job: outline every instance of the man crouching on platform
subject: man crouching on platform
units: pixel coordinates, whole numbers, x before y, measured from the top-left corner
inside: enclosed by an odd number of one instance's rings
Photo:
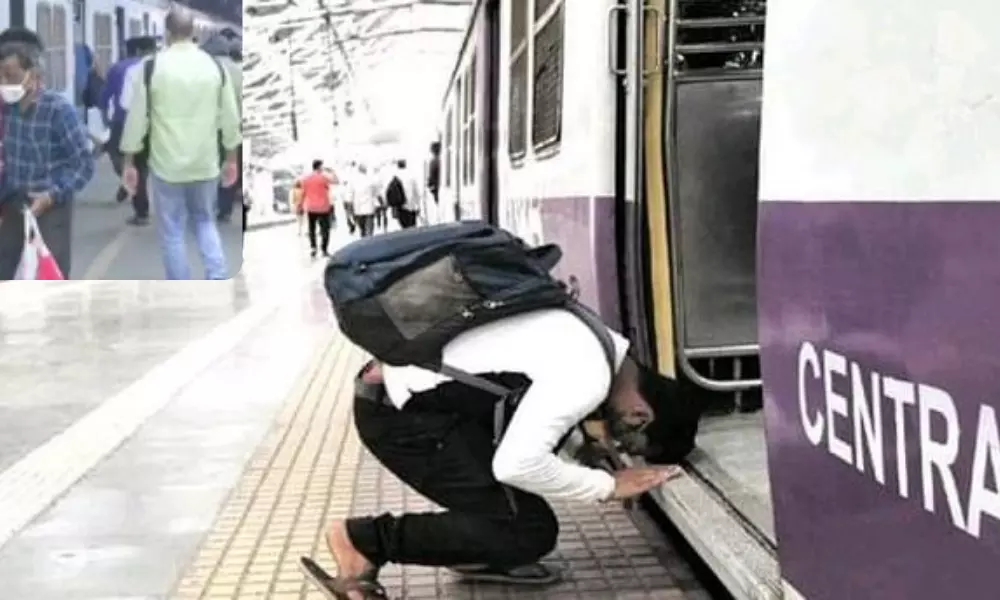
[[[602,408],[603,420],[596,421],[612,440],[641,447],[642,434],[655,422],[656,459],[678,463],[692,448],[699,413],[694,399],[680,393],[680,385],[637,363],[627,355],[629,340],[608,328],[613,347],[614,371],[609,368],[609,353],[586,323],[566,309],[556,308],[531,311],[470,329],[443,346],[443,363],[467,373],[474,373],[522,394],[504,432],[494,432],[494,397],[442,374],[412,366],[397,367],[371,362],[358,375],[353,417],[361,440],[382,465],[421,494],[444,508],[443,512],[358,517],[332,523],[326,541],[340,572],[334,579],[308,558],[302,559],[305,572],[333,598],[355,600],[388,597],[376,580],[380,567],[389,562],[451,568],[462,579],[517,584],[549,584],[560,580],[560,573],[538,562],[556,547],[559,525],[549,501],[600,503],[626,500],[646,493],[680,472],[677,466],[623,468],[613,473],[564,460],[555,453],[568,433]],[[498,445],[493,435],[503,435]]]

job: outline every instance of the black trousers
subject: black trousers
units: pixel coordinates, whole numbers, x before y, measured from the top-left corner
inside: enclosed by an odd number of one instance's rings
[[[147,184],[149,174],[146,156],[137,156],[134,161],[139,177],[136,193],[132,196],[132,204],[135,218],[145,219],[149,217],[150,207]],[[111,140],[105,146],[115,172],[120,178],[122,174],[124,163],[124,157],[118,147],[120,136],[116,139],[113,135]],[[123,192],[120,188],[119,193]]]
[[[320,244],[319,249],[325,253],[328,251],[330,236],[332,211],[328,212],[311,212],[307,213],[308,223],[308,234],[310,246],[313,251],[317,251],[317,242],[316,235],[318,227],[320,235]]]
[[[443,507],[445,512],[394,515],[390,514],[350,519],[347,524],[348,533],[355,547],[378,567],[390,562],[431,566],[479,564],[500,568],[510,568],[534,563],[555,548],[559,527],[554,511],[541,497],[513,489],[517,513],[513,512],[503,487],[493,476],[491,466],[493,455],[491,409],[476,418],[445,411],[435,412],[408,408],[434,394],[436,390],[414,396],[402,411],[360,396],[355,399],[354,417],[361,441],[382,465],[419,493]],[[464,402],[476,402],[477,398],[465,397]]]
[[[375,214],[367,214],[365,215],[355,215],[355,222],[360,232],[361,237],[368,237],[373,235],[375,227]]]
[[[403,229],[414,227],[416,224],[418,212],[416,211],[408,210],[404,208],[399,208],[397,218],[400,225]]]
[[[13,279],[20,261],[24,243],[24,219],[22,210],[27,198],[20,197],[10,199],[0,206],[0,281]],[[66,279],[71,277],[73,201],[66,204],[53,206],[38,218],[39,229],[44,240]]]

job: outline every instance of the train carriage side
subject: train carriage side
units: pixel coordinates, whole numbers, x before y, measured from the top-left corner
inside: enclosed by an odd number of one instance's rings
[[[563,0],[534,0],[501,4],[497,66],[498,84],[496,155],[498,204],[495,210],[499,224],[516,232],[531,243],[554,242],[563,247],[564,257],[556,272],[578,291],[582,300],[600,312],[609,322],[617,324],[620,319],[618,288],[618,250],[614,191],[615,79],[606,68],[607,15],[614,1],[570,2]]]
[[[1000,67],[995,61],[1000,4],[987,0],[949,4],[916,0],[905,5],[854,0],[832,3],[806,0],[776,3],[768,18],[768,44],[761,160],[760,300],[766,412],[777,530],[786,597],[812,600],[906,598],[996,598],[1000,552],[1000,377],[1000,268],[1000,170]]]

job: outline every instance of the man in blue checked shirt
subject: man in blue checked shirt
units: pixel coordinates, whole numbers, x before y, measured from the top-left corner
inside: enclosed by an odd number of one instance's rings
[[[3,128],[3,172],[0,178],[0,280],[11,279],[15,274],[24,242],[22,211],[27,207],[37,216],[42,235],[65,277],[71,277],[71,257],[72,204],[75,194],[82,190],[93,176],[94,166],[86,129],[72,103],[55,91],[45,89],[42,83],[41,51],[36,45],[19,42],[0,43],[0,98]]]

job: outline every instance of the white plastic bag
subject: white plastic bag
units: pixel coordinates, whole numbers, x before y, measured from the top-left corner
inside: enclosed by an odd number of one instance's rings
[[[14,277],[15,280],[63,280],[64,276],[42,237],[37,220],[33,213],[26,208],[24,212],[24,243],[20,261]]]

